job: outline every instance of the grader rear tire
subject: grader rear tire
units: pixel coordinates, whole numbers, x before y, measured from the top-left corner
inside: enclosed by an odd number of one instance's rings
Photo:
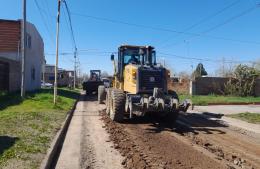
[[[102,84],[101,86],[98,86],[98,103],[101,104],[105,99],[105,88]]]
[[[110,118],[114,121],[118,122],[122,122],[124,118],[125,106],[125,95],[123,91],[121,90],[116,89],[112,89],[111,91],[111,95],[110,100],[111,98],[110,105]]]

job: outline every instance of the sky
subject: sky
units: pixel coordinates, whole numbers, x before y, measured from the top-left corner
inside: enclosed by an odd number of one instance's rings
[[[165,62],[166,66],[171,69],[174,74],[184,71],[191,73],[198,63],[203,63],[206,70],[210,75],[215,75],[216,70],[224,65],[228,66],[232,64],[247,63],[260,59],[260,0],[159,0],[66,0],[71,16],[72,25],[77,49],[78,49],[78,59],[82,73],[88,73],[90,69],[100,69],[112,74],[113,70],[110,58],[111,53],[116,52],[118,47],[123,44],[140,45],[150,45],[154,46],[157,52],[157,57],[160,62]],[[57,0],[27,0],[27,20],[35,25],[44,40],[46,60],[48,64],[55,64],[55,42],[56,28]],[[62,3],[61,12],[59,55],[59,67],[65,69],[72,70],[74,58],[73,54],[75,46],[72,39],[68,16],[64,3]],[[0,0],[1,4],[0,11],[0,18],[16,20],[22,18],[22,0]]]

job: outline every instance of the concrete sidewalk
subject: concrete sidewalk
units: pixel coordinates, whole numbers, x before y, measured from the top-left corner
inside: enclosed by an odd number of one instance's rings
[[[79,101],[77,104],[77,105],[68,130],[66,136],[58,161],[56,165],[56,168],[59,169],[80,169],[80,146],[81,140],[82,122],[82,111],[79,110],[82,110],[84,107],[84,101]]]
[[[207,112],[219,114],[226,114],[224,115],[231,114],[243,113],[247,112],[254,113],[259,113],[260,115],[260,105],[212,105],[208,106],[196,106],[195,105],[194,110],[201,112]]]
[[[99,105],[95,96],[86,96],[82,95],[80,101],[79,101],[75,110],[69,127],[63,145],[62,149],[55,168],[58,169],[79,169],[83,168],[108,169],[112,168],[115,169],[119,169],[123,168],[120,161],[123,161],[123,158],[117,150],[113,148],[114,144],[110,142],[109,135],[106,131],[104,127],[103,121],[101,121],[101,117],[98,113],[105,108],[105,104]]]

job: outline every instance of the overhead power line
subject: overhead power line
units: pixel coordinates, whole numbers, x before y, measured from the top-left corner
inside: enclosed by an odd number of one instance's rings
[[[68,16],[71,33],[71,37],[72,35],[73,42],[75,46],[75,50],[77,48],[75,38],[73,29],[72,25],[71,14],[67,4],[66,0],[63,0],[65,5]]]
[[[63,6],[62,7],[61,5],[62,9],[61,11],[63,12],[65,23],[66,21],[66,25],[70,33],[70,38],[72,46],[72,50],[75,50],[75,46],[73,38],[71,32],[70,26],[67,18],[67,14],[65,12],[66,8],[65,10]]]
[[[202,61],[207,62],[213,62],[217,63],[219,62],[223,62],[223,60],[214,59],[206,58],[190,57],[178,55],[165,53],[161,52],[156,52],[159,54],[163,56],[168,56],[177,58],[181,59],[190,60],[196,60],[202,62]],[[256,63],[253,61],[239,61],[229,60],[225,60],[225,63],[238,63],[236,64],[243,63]],[[174,59],[172,58],[166,58],[169,59]]]
[[[95,20],[108,22],[116,24],[120,24],[129,26],[133,26],[135,27],[149,29],[164,32],[168,32],[180,34],[191,35],[199,37],[204,37],[214,39],[216,39],[230,41],[241,43],[245,43],[250,44],[260,45],[260,42],[244,40],[233,39],[229,38],[215,36],[198,33],[194,33],[182,31],[179,31],[171,29],[163,28],[159,27],[155,27],[151,26],[138,24],[126,22],[125,21],[121,21],[107,18],[94,16],[83,14],[72,12],[70,13],[73,15],[78,16],[86,18],[93,19]]]
[[[240,2],[242,0],[237,0],[235,1],[230,4],[229,4],[223,8],[212,14],[208,16],[203,18],[199,21],[184,29],[184,31],[188,31],[208,21],[209,20],[210,20],[214,17],[215,17],[220,14],[234,6]],[[169,40],[173,38],[174,37],[171,37],[166,40],[161,42],[161,44],[168,42]],[[175,39],[178,36],[174,36]]]
[[[100,54],[110,54],[114,53],[114,54],[118,52],[114,52],[110,51],[112,52],[108,51],[87,51],[77,50],[77,53],[81,55],[85,55]],[[74,52],[60,52],[59,55],[64,55],[62,56],[69,55],[74,55]],[[55,53],[45,53],[45,55],[55,55]]]
[[[243,11],[237,15],[236,15],[232,17],[217,25],[215,25],[215,26],[204,31],[201,33],[207,33],[213,30],[215,30],[215,29],[220,27],[231,22],[236,19],[241,17],[251,12],[257,8],[258,8],[258,6],[254,6],[254,7],[249,8]]]
[[[52,34],[47,23],[43,14],[43,11],[39,4],[37,0],[34,0],[34,1],[39,12],[42,19],[44,25],[49,36],[51,43],[55,44],[53,43],[56,41],[52,38],[55,36],[52,36]]]
[[[77,64],[76,59],[77,61],[77,56],[78,52],[77,51],[77,47],[74,34],[73,27],[72,28],[71,14],[68,6],[66,0],[63,0],[63,1],[65,5],[68,16],[69,24],[69,26],[71,34],[72,40],[74,44],[75,49],[74,54],[74,90],[76,87],[76,82],[77,68]]]
[[[260,6],[257,5],[252,7],[251,7],[245,10],[238,14],[233,16],[230,18],[229,18],[221,23],[218,24],[202,32],[197,35],[193,35],[187,39],[185,40],[188,40],[198,37],[198,35],[201,36],[207,36],[206,34],[207,33],[216,29],[231,22],[236,19],[241,17],[251,12]],[[236,40],[228,38],[220,37],[222,38],[216,37],[214,38],[218,39],[217,38],[224,40],[233,41],[243,43],[249,43],[259,45],[260,42],[256,42],[244,40]],[[173,46],[180,43],[181,42],[177,42],[171,45],[167,45],[167,47]],[[215,37],[213,36],[208,36],[209,37]]]

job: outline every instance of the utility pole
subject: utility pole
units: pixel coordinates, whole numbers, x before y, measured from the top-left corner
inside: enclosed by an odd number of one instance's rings
[[[25,68],[26,52],[26,36],[27,38],[26,33],[26,0],[23,0],[23,19],[21,29],[22,27],[21,36],[22,37],[21,46],[22,57],[21,60],[21,97],[24,98],[25,96]]]
[[[74,61],[75,59],[74,64],[74,89],[76,89],[76,67],[77,69],[76,63],[77,61],[76,60],[77,56],[76,58],[77,54],[77,48],[75,48],[74,57]]]
[[[58,63],[59,47],[59,34],[60,18],[60,10],[61,0],[58,0],[58,11],[57,16],[56,37],[56,57],[55,72],[54,90],[54,104],[56,104],[57,100],[57,87],[58,71]]]
[[[223,56],[222,61],[222,77],[225,77],[225,58]]]

